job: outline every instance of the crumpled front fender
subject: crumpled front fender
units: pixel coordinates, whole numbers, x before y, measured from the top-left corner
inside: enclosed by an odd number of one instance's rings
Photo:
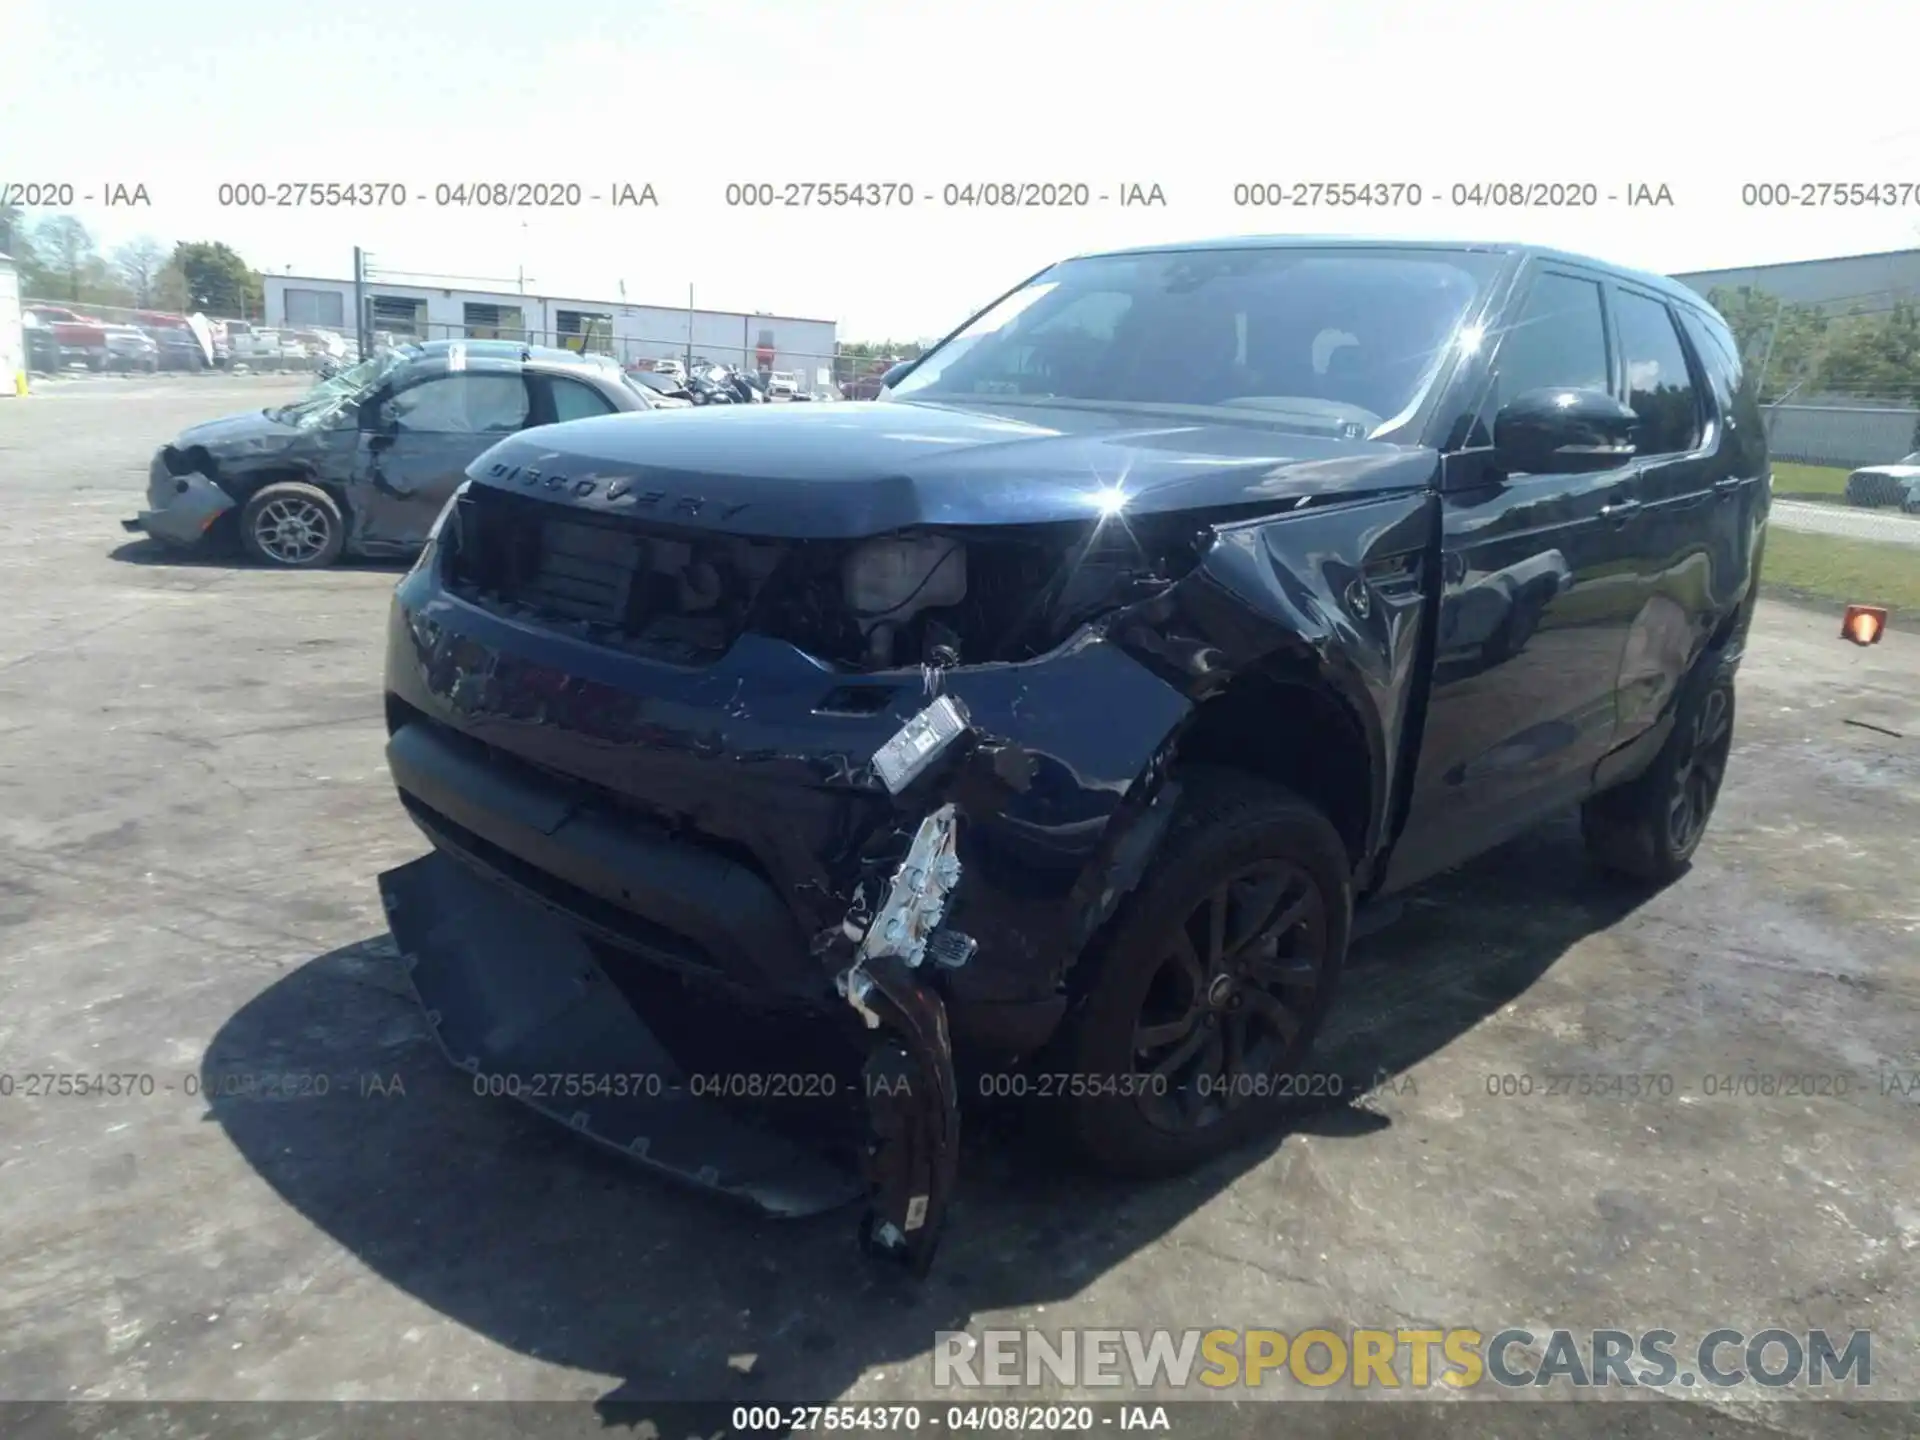
[[[235,507],[237,501],[214,480],[197,471],[168,476],[164,486],[149,491],[156,508],[141,511],[136,522],[137,528],[155,538],[175,545],[190,545],[198,542],[220,517]]]

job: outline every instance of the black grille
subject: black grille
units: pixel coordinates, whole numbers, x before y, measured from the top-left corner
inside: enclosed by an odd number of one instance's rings
[[[786,557],[789,545],[571,511],[553,502],[476,485],[462,497],[446,536],[448,585],[459,595],[497,611],[539,620],[603,643],[683,663],[701,663],[721,656],[749,623],[757,600]]]

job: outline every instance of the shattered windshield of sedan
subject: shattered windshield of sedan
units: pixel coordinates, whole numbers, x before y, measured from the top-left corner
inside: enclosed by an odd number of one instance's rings
[[[1498,256],[1468,251],[1276,247],[1166,252],[1094,257],[1062,263],[1007,297],[925,358],[892,392],[892,398],[1162,411],[1349,435],[1377,435],[1406,422],[1429,391],[1500,264]]]
[[[387,376],[414,358],[416,352],[409,346],[383,350],[363,361],[319,382],[299,399],[267,414],[274,420],[304,428],[318,428],[327,424],[343,410],[365,397]]]

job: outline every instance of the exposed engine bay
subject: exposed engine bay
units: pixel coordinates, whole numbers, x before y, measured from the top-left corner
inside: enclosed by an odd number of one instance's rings
[[[1045,652],[1094,614],[1157,592],[1193,569],[1212,535],[1205,516],[1148,517],[1136,523],[1068,522],[977,530],[960,527],[902,533],[853,542],[797,542],[738,537],[666,524],[554,510],[540,500],[485,487],[462,494],[443,542],[450,554],[450,579],[456,590],[500,611],[563,626],[635,653],[694,663],[721,653],[746,630],[788,641],[817,658],[853,672],[1024,659]]]

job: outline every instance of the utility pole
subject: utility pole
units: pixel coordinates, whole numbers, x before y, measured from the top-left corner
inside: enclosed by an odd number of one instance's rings
[[[363,359],[370,353],[369,338],[367,333],[364,279],[365,265],[364,251],[358,245],[354,249],[353,274],[357,353]]]
[[[694,325],[694,286],[690,282],[687,318],[687,335],[686,366],[690,378],[693,366],[692,337]]]

